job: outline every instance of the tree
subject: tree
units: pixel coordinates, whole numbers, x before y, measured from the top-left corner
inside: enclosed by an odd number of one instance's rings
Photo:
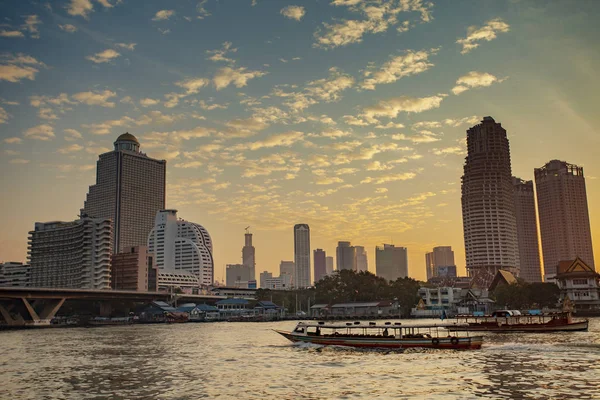
[[[556,284],[550,283],[533,283],[528,286],[529,292],[529,298],[530,306],[540,308],[555,308],[558,302],[560,294],[560,290]]]

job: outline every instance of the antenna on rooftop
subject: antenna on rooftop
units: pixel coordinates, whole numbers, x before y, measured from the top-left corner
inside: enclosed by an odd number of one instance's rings
[[[245,229],[247,235],[249,232],[249,230],[250,226],[247,226]]]

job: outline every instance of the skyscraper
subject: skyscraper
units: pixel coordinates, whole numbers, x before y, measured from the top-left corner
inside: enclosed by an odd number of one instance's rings
[[[364,247],[362,246],[354,246],[355,248],[356,266],[356,270],[357,272],[364,271],[368,271],[368,263],[367,254]]]
[[[245,265],[241,264],[226,264],[226,284],[228,287],[249,288],[249,282],[252,281],[251,276],[251,268]]]
[[[286,261],[282,260],[280,263],[280,275],[288,275],[292,277],[293,280],[293,278],[295,269],[295,265],[294,261]]]
[[[336,250],[337,270],[340,271],[345,269],[350,270],[356,271],[356,251],[355,247],[351,246],[351,242],[343,241],[339,241]]]
[[[34,231],[29,232],[28,257],[31,270],[31,287],[71,288],[84,289],[110,289],[111,276],[112,232],[111,220],[104,218],[85,218],[69,222],[58,221],[43,223],[35,223]]]
[[[314,282],[317,282],[327,275],[326,268],[326,252],[321,249],[317,249],[313,251],[314,257]]]
[[[376,275],[384,278],[387,280],[395,280],[399,278],[404,278],[408,277],[408,266],[407,247],[394,247],[396,246],[385,243],[383,247],[376,247]]]
[[[516,220],[517,224],[517,232],[520,266],[520,277],[529,282],[542,282],[542,275],[539,248],[537,222],[535,206],[535,199],[533,185],[533,181],[525,181],[517,177],[513,177],[513,182]]]
[[[433,251],[429,253],[426,253],[426,257],[427,279],[440,276],[440,268],[448,267],[444,270],[446,275],[449,270],[452,275],[452,271],[454,271],[454,276],[456,276],[455,270],[456,272],[454,257],[454,253],[452,250],[451,246],[438,246],[433,248]]]
[[[305,288],[311,286],[310,255],[310,227],[306,224],[296,224],[294,227],[294,252],[295,270],[293,283],[295,288]]]
[[[462,208],[467,271],[470,277],[476,277],[483,284],[490,284],[498,269],[504,269],[518,275],[519,269],[518,247],[509,144],[505,128],[488,116],[483,118],[483,122],[467,130],[467,146],[468,150],[462,180]]]
[[[152,256],[159,273],[179,273],[184,272],[192,274],[197,277],[201,285],[212,285],[214,280],[214,263],[212,253],[212,240],[207,230],[201,225],[177,218],[177,210],[161,210],[156,214],[154,227],[150,232],[147,238],[148,253]]]
[[[327,275],[331,275],[333,273],[334,269],[333,267],[334,263],[333,256],[326,256],[326,273]]]
[[[252,234],[246,230],[245,237],[245,244],[242,250],[242,264],[249,268],[251,276],[250,280],[255,280],[255,269],[256,265],[255,258],[255,248],[252,243]]]
[[[266,283],[268,278],[269,279],[273,278],[273,274],[271,272],[265,271],[261,273],[260,274],[260,282],[259,287],[262,288],[268,288],[267,283]]]
[[[97,163],[96,184],[90,187],[84,206],[81,210],[82,216],[88,216],[92,218],[105,218],[113,220],[113,251],[117,253],[125,249],[137,246],[146,246],[148,235],[154,225],[154,219],[158,211],[165,208],[165,187],[166,161],[153,159],[140,152],[140,143],[133,135],[126,133],[119,136],[114,143],[114,151],[101,154]]]
[[[535,177],[545,274],[554,273],[560,261],[573,260],[578,257],[591,268],[595,268],[594,262],[589,215],[588,210],[586,189],[583,168],[557,160],[552,160],[542,167],[534,170]]]

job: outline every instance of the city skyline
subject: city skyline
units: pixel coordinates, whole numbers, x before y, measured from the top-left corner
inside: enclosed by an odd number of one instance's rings
[[[42,4],[16,3],[2,8],[7,21],[0,37],[3,55],[0,61],[0,140],[2,184],[10,193],[3,201],[4,228],[0,234],[1,260],[26,261],[27,233],[36,222],[75,220],[93,178],[98,155],[110,150],[116,137],[127,131],[135,135],[150,158],[167,160],[166,206],[205,226],[214,238],[215,279],[223,280],[224,264],[238,262],[240,232],[251,224],[258,253],[257,270],[276,272],[279,261],[293,258],[292,226],[297,222],[311,225],[311,246],[333,254],[339,239],[364,245],[369,259],[375,260],[375,246],[390,242],[409,249],[410,276],[425,279],[424,253],[441,244],[454,248],[459,275],[465,275],[459,186],[465,149],[465,130],[490,114],[508,130],[513,175],[532,181],[534,169],[556,158],[585,167],[593,244],[599,252],[600,218],[598,206],[600,169],[593,151],[600,139],[591,95],[600,85],[593,68],[599,59],[594,24],[600,12],[594,2],[538,4],[526,1],[424,5],[409,12],[385,11],[384,30],[371,30],[376,18],[361,5],[344,6],[342,1],[302,2],[295,14],[281,10],[301,3],[248,1],[226,10],[210,0],[202,8],[148,1],[144,10],[134,13],[132,3],[94,2],[91,10],[71,8],[72,1],[53,2],[51,10]],[[341,23],[351,20],[362,22],[365,29],[352,36],[333,35]],[[236,21],[230,32],[224,31],[225,21]],[[268,28],[260,23],[262,17],[270,20]],[[559,33],[555,28],[558,23],[566,29]]]

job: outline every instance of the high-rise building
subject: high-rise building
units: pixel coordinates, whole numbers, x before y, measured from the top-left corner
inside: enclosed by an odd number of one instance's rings
[[[456,268],[454,258],[454,253],[452,250],[451,246],[438,246],[433,248],[433,252],[426,253],[426,264],[427,278],[428,280],[434,277],[450,274],[449,276],[456,276]],[[440,268],[444,268],[444,274],[440,274]],[[454,271],[454,275],[452,275],[452,271]]]
[[[189,273],[194,275],[198,278],[201,285],[212,285],[214,278],[214,265],[212,253],[212,240],[207,230],[201,225],[177,218],[177,210],[161,210],[156,213],[155,224],[147,238],[148,253],[152,256],[160,274],[165,273],[175,274]]]
[[[311,286],[310,249],[310,227],[306,224],[296,224],[294,227],[294,244],[295,270],[293,283],[296,288],[305,288]]]
[[[93,218],[111,219],[113,223],[113,246],[114,252],[137,246],[146,246],[148,235],[154,225],[154,219],[157,212],[165,208],[165,191],[166,161],[153,159],[141,152],[138,140],[132,134],[126,133],[119,136],[114,143],[114,151],[101,154],[97,163],[96,184],[90,186],[84,206],[81,210],[81,215]]]
[[[356,251],[355,247],[351,246],[351,242],[345,241],[339,241],[336,249],[337,271],[346,270],[351,270],[356,271]]]
[[[30,265],[24,264],[21,262],[6,262],[4,263],[0,263],[0,287],[29,287],[31,282],[31,270]]]
[[[484,117],[482,122],[467,131],[467,154],[462,181],[462,208],[467,271],[470,277],[477,277],[482,285],[489,284],[499,269],[504,269],[518,276],[519,266],[517,231],[511,169],[509,143],[505,129],[491,117]]]
[[[553,160],[542,167],[534,171],[535,177],[544,266],[546,273],[555,273],[560,261],[573,260],[578,257],[591,268],[595,270],[590,225],[587,201],[587,196],[583,168],[563,161]]]
[[[276,277],[267,278],[265,282],[265,288],[273,290],[287,290],[291,289],[291,276],[284,273],[282,276]]]
[[[246,266],[250,269],[251,279],[249,280],[255,280],[255,269],[256,265],[255,258],[255,248],[252,243],[252,234],[246,231],[245,236],[245,242],[244,246],[242,250],[242,264]]]
[[[146,292],[150,291],[154,292],[158,290],[157,269],[153,262],[153,258],[148,253],[146,246],[137,246],[131,248],[124,252],[113,254],[111,258],[111,287],[116,290],[125,290]]]
[[[35,229],[29,232],[28,259],[31,269],[31,287],[39,287],[91,289],[110,289],[110,259],[112,252],[112,220],[104,218],[89,218],[85,217],[71,222],[59,222],[35,223]]]
[[[333,256],[326,256],[326,273],[327,275],[331,275],[333,273],[334,269],[334,261]]]
[[[408,264],[407,247],[395,247],[394,245],[384,244],[383,247],[376,247],[376,275],[391,281],[395,280],[399,278],[404,278],[408,277]]]
[[[226,267],[226,286],[230,287],[249,288],[249,282],[252,281],[251,274],[252,270],[249,266],[241,264],[227,264]]]
[[[542,282],[542,276],[539,249],[538,234],[534,190],[532,181],[525,181],[517,177],[513,177],[513,183],[518,244],[520,267],[520,277],[529,282]]]
[[[355,254],[356,260],[356,270],[357,272],[364,271],[368,271],[368,265],[367,252],[366,252],[364,247],[362,246],[354,246],[356,255]]]
[[[273,278],[273,274],[271,272],[265,271],[260,274],[260,288],[268,288],[266,284],[266,280],[269,279]]]
[[[294,261],[284,261],[283,259],[280,263],[280,275],[287,275],[291,276],[293,280],[295,268],[295,264]],[[292,282],[293,285],[293,281]]]
[[[326,268],[326,252],[322,249],[317,249],[313,251],[314,257],[314,282],[317,282],[327,275]]]

